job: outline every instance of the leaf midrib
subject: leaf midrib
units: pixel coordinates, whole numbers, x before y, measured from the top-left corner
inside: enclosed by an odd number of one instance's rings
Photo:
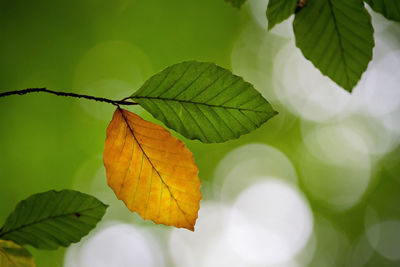
[[[330,8],[330,13],[331,13],[334,25],[336,34],[338,38],[340,52],[340,56],[342,60],[345,70],[345,76],[347,81],[346,84],[347,82],[346,88],[350,83],[350,78],[348,72],[348,68],[346,60],[344,56],[344,49],[342,41],[342,37],[339,30],[337,21],[335,13],[333,9],[332,0],[328,0],[329,10]]]
[[[176,102],[193,104],[197,105],[201,105],[208,106],[214,108],[232,109],[235,110],[246,111],[258,113],[276,113],[276,111],[266,111],[256,110],[244,108],[240,108],[227,106],[210,104],[200,102],[196,102],[188,100],[174,99],[165,98],[161,97],[157,97],[139,96],[132,96],[131,99],[152,99],[166,101]]]
[[[96,209],[102,205],[98,205],[98,206],[92,208],[75,211],[71,213],[62,214],[54,216],[52,216],[36,221],[32,222],[28,224],[22,225],[21,226],[7,231],[2,233],[0,231],[0,237],[4,237],[4,236],[13,232],[18,231],[27,227],[29,227],[33,225],[41,223],[48,220],[52,220],[61,217],[65,217],[69,216],[74,215],[77,213],[82,213],[88,211],[90,211]],[[81,214],[82,217],[85,214]]]
[[[143,154],[146,158],[150,164],[151,166],[156,172],[161,181],[166,187],[171,196],[172,200],[173,198],[177,205],[177,206],[184,216],[183,216],[188,224],[191,225],[190,221],[186,218],[187,213],[183,210],[179,204],[178,200],[176,199],[169,186],[164,180],[161,175],[157,169],[154,165],[149,156],[147,155],[138,139],[137,138],[135,134],[133,129],[131,127],[126,116],[125,117],[124,110],[119,108],[118,108],[130,132],[141,150]]]

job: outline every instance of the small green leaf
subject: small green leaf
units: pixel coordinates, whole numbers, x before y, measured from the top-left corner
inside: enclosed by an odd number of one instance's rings
[[[314,64],[323,74],[328,76],[339,85],[350,92],[357,83],[367,68],[369,62],[372,58],[372,51],[374,46],[373,29],[370,16],[365,8],[362,0],[315,0],[310,2],[297,13],[293,24],[296,40],[296,44],[301,50],[304,56]]]
[[[247,1],[245,0],[225,0],[225,1],[230,3],[232,6],[237,8],[240,9],[242,5]]]
[[[241,77],[234,75],[229,71],[214,64],[191,61],[177,64],[169,67],[147,80],[141,88],[130,97],[142,106],[156,118],[160,120],[168,126],[189,139],[197,139],[205,143],[222,142],[236,138],[243,134],[250,133],[278,113],[272,107],[250,83],[244,81]]]
[[[61,246],[67,246],[78,241],[92,230],[104,215],[107,206],[92,196],[77,191],[69,190],[56,191],[52,190],[46,192],[33,195],[22,201],[17,205],[13,213],[9,215],[0,233],[0,238],[7,240],[11,240],[21,245],[29,244],[36,248],[43,249],[55,249]]]
[[[398,0],[365,0],[371,7],[373,10],[381,14],[388,19],[400,22],[400,1]]]
[[[34,259],[33,258],[29,251],[11,241],[0,240],[0,266],[3,267],[35,267]]]
[[[296,8],[297,0],[270,0],[267,9],[266,14],[268,21],[268,29],[270,30],[276,25],[290,17],[294,13]]]

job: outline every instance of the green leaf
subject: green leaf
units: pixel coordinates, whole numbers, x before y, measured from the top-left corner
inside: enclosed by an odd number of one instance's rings
[[[293,24],[296,40],[296,44],[301,50],[304,56],[314,64],[323,74],[328,76],[339,85],[349,91],[357,84],[363,73],[367,68],[369,62],[372,58],[372,51],[374,46],[373,29],[370,16],[365,8],[362,0],[315,0],[310,2],[297,13]]]
[[[230,3],[232,6],[237,8],[240,9],[242,5],[247,1],[245,0],[225,0],[225,1]]]
[[[177,132],[190,139],[198,139],[205,143],[222,142],[236,138],[243,134],[249,133],[278,113],[272,107],[250,83],[244,81],[241,77],[234,75],[229,71],[212,63],[189,61],[170,66],[147,80],[141,88],[130,97],[141,105],[155,117]]]
[[[33,258],[29,251],[11,241],[0,240],[0,266],[3,267],[35,267],[34,259]]]
[[[298,0],[270,0],[267,9],[266,14],[268,21],[268,29],[270,30],[276,25],[290,17],[295,12],[296,6]]]
[[[33,195],[18,203],[13,213],[9,215],[0,233],[0,238],[7,240],[11,240],[21,245],[28,244],[40,249],[55,249],[61,246],[67,246],[71,243],[77,242],[91,231],[102,218],[106,210],[107,206],[92,196],[76,191],[70,190],[55,191],[53,190],[42,193]]]
[[[388,19],[400,22],[400,1],[398,0],[365,0],[371,7],[373,10],[381,14]]]

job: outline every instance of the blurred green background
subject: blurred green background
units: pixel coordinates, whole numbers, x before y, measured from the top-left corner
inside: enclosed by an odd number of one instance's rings
[[[212,61],[231,70],[254,84],[280,113],[253,133],[222,144],[208,145],[182,138],[191,150],[200,169],[203,198],[202,203],[233,205],[238,194],[255,181],[281,180],[295,192],[312,213],[308,222],[312,232],[292,255],[291,262],[252,261],[241,266],[400,266],[400,138],[400,80],[395,71],[400,68],[400,26],[373,14],[376,43],[374,59],[359,85],[350,95],[323,76],[303,58],[295,46],[289,22],[269,33],[266,29],[267,23],[264,17],[267,1],[250,0],[239,12],[222,0],[147,0],[13,1],[1,0],[0,8],[0,92],[36,87],[120,99],[130,95],[149,77],[169,65],[186,60]],[[111,119],[114,107],[108,104],[42,94],[0,98],[1,129],[0,134],[0,223],[4,221],[18,201],[32,194],[52,189],[74,189],[93,194],[110,206],[103,222],[126,222],[150,234],[161,248],[157,255],[162,258],[160,265],[142,265],[133,258],[132,264],[115,266],[189,266],[176,260],[170,235],[174,230],[145,221],[128,211],[107,186],[102,161],[106,127]],[[34,255],[38,266],[86,266],[63,259],[66,248],[55,251],[40,251],[28,248]],[[288,229],[301,232],[307,227],[297,224],[295,215]],[[149,120],[155,120],[139,107],[128,108]],[[189,265],[194,266],[225,266],[214,262]],[[267,206],[261,201],[256,202],[259,210]],[[229,253],[221,252],[220,257],[229,257]],[[286,205],[283,199],[274,206]]]

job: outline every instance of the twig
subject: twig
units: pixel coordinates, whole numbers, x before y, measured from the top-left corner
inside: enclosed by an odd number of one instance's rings
[[[29,93],[40,92],[44,92],[52,94],[59,96],[73,97],[78,98],[82,98],[95,101],[109,103],[117,106],[120,105],[138,105],[138,103],[127,101],[125,100],[129,98],[125,98],[122,100],[113,100],[105,98],[86,95],[73,93],[60,92],[56,91],[49,90],[45,88],[27,88],[29,89],[11,91],[0,93],[0,98],[12,95],[24,95]]]

